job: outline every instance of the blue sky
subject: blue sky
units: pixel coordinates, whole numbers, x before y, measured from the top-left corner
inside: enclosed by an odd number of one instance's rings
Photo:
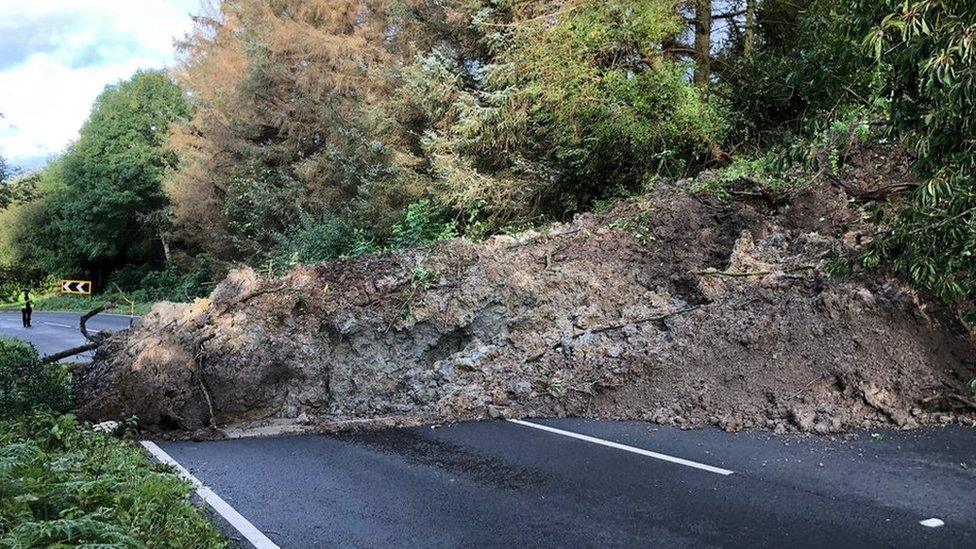
[[[0,0],[0,115],[0,153],[15,164],[30,169],[36,168],[61,151],[74,139],[88,115],[92,102],[105,86],[130,76],[138,69],[167,67],[174,62],[174,40],[189,31],[192,23],[188,14],[201,12],[201,0]]]

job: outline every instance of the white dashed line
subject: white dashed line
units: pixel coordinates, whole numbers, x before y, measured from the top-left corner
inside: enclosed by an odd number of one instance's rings
[[[510,419],[506,421],[521,425],[572,438],[617,449],[668,462],[678,464],[721,475],[732,475],[734,471],[713,466],[689,460],[622,444],[577,433],[521,420]]]
[[[255,547],[259,549],[280,549],[278,545],[273,542],[218,495],[194,476],[185,468],[177,462],[156,444],[150,441],[142,441],[141,445],[147,449],[158,461],[171,465],[178,470],[179,474],[194,486],[199,497],[209,505],[229,523]]]
[[[941,527],[945,524],[941,519],[935,518],[931,518],[920,521],[921,525],[931,528],[936,528]]]
[[[44,321],[42,322],[47,325],[68,329],[70,329],[75,328],[72,326],[54,322]]]

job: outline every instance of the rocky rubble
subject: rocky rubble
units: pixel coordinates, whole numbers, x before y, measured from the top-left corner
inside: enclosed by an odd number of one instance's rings
[[[159,304],[137,329],[115,336],[80,378],[82,416],[104,421],[137,415],[145,425],[161,429],[196,430],[272,421],[310,429],[503,417],[570,415],[643,420],[689,426],[712,424],[726,429],[761,428],[827,433],[874,425],[914,426],[973,419],[975,409],[965,384],[976,375],[976,354],[971,336],[952,314],[880,273],[861,273],[851,260],[872,235],[842,189],[824,185],[783,201],[747,194],[727,203],[672,187],[542,231],[496,237],[479,244],[455,239],[424,249],[296,268],[281,279],[265,280],[247,268],[232,272],[209,297],[189,305]]]

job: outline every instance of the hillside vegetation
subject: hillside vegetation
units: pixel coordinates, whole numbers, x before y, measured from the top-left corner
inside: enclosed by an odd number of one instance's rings
[[[727,170],[721,181],[746,181],[757,189],[780,189],[788,171],[802,165],[818,178],[835,177],[853,137],[866,135],[907,145],[918,182],[852,197],[869,202],[895,198],[870,211],[881,230],[859,260],[868,266],[892,268],[918,286],[969,310],[974,292],[974,170],[976,155],[970,111],[974,94],[976,15],[967,2],[923,0],[747,0],[739,3],[663,0],[224,0],[215,11],[195,17],[195,30],[179,43],[180,63],[172,73],[145,72],[105,89],[76,143],[41,173],[13,178],[5,164],[0,209],[0,257],[7,293],[48,276],[93,277],[102,290],[140,291],[139,300],[187,300],[207,293],[231,265],[244,263],[277,275],[289,266],[418,245],[459,234],[473,240],[568,217],[615,197],[642,192],[661,179],[689,177],[709,167]]]
[[[35,348],[18,341],[0,339],[0,547],[66,547],[71,546],[220,548],[226,545],[219,533],[189,499],[191,487],[166,466],[155,464],[131,442],[131,434],[137,420],[129,418],[123,426],[92,428],[66,412],[74,406],[74,388],[67,370],[60,365],[42,364]]]

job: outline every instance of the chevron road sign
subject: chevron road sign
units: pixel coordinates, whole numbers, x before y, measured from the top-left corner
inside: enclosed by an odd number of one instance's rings
[[[84,295],[91,295],[92,291],[92,281],[68,280],[61,280],[60,282],[61,294]]]

